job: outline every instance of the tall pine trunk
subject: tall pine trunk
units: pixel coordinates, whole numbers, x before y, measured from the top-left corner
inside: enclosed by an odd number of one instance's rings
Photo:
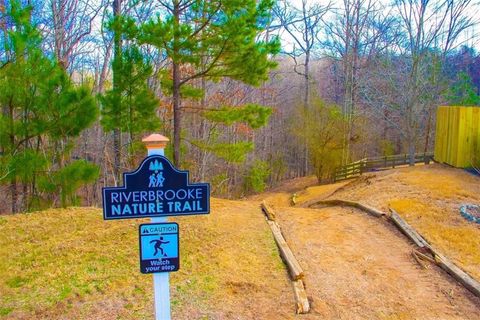
[[[17,186],[17,179],[15,171],[14,173],[13,171],[12,176],[10,183],[11,201],[11,209],[12,213],[16,213],[18,211],[17,204],[18,195]],[[14,109],[10,104],[9,109],[9,115],[10,137],[10,146],[9,151],[11,154],[15,147],[14,124]]]
[[[180,66],[177,60],[178,52],[178,40],[174,38],[173,48],[172,71],[173,85],[172,100],[173,98],[174,136],[173,143],[174,151],[173,160],[176,167],[180,166],[181,158],[180,160],[181,140],[181,116],[180,85],[180,72],[179,68]],[[175,34],[179,26],[180,8],[180,4],[178,0],[174,1],[173,13],[174,15],[174,29]]]
[[[181,135],[181,113],[180,106],[181,108],[180,93],[180,80],[179,65],[174,62],[173,65],[173,113],[174,121],[173,119],[174,127],[174,153],[173,158],[175,166],[180,166],[181,157],[180,153]]]
[[[118,185],[120,180],[121,154],[121,136],[120,125],[119,121],[121,112],[121,104],[119,91],[119,83],[118,76],[114,69],[113,76],[113,89],[117,97],[116,101],[119,105],[117,107],[118,112],[115,114],[118,118],[115,124],[115,128],[113,131],[113,142],[114,162],[113,169],[115,180],[115,185]],[[121,36],[117,29],[114,32],[114,61],[121,61],[122,47],[122,43]],[[121,14],[121,0],[113,0],[113,6],[114,16],[118,18]]]

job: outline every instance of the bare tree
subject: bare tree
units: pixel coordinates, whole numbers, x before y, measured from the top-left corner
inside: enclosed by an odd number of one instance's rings
[[[425,134],[425,151],[428,147],[434,108],[440,101],[442,88],[442,67],[446,56],[449,51],[461,42],[460,38],[464,32],[474,24],[472,19],[467,13],[474,5],[471,0],[463,0],[459,1],[451,0],[434,1],[428,0],[396,0],[393,7],[399,18],[399,27],[403,34],[403,38],[399,42],[399,46],[377,60],[376,67],[369,71],[371,78],[383,79],[379,81],[372,81],[365,91],[365,96],[368,103],[379,111],[378,115],[387,115],[391,118],[386,119],[392,126],[397,128],[399,133],[406,141],[410,165],[415,165],[415,154],[420,137]]]
[[[350,146],[354,130],[354,120],[359,97],[358,88],[361,81],[361,75],[362,69],[368,68],[373,57],[381,53],[394,42],[398,39],[398,33],[393,27],[395,19],[391,17],[389,8],[380,2],[369,0],[344,0],[339,8],[334,8],[334,18],[325,23],[325,39],[322,45],[329,56],[335,61],[339,61],[341,66],[336,70],[341,71],[341,79],[343,91],[342,111],[346,118],[345,124],[342,160],[344,164],[350,160],[351,154]]]
[[[310,68],[315,49],[318,48],[318,36],[321,31],[323,16],[330,11],[330,4],[323,6],[317,3],[313,3],[306,0],[302,0],[301,6],[297,7],[286,0],[282,0],[274,8],[273,13],[279,25],[273,25],[269,28],[274,29],[278,28],[280,32],[285,31],[292,40],[292,48],[288,49],[284,49],[284,53],[290,56],[294,62],[294,72],[303,77],[304,81],[303,96],[303,105],[306,110],[309,106],[309,101],[311,94],[311,82],[312,80]],[[305,141],[303,165],[301,175],[306,175],[308,172],[308,149]]]
[[[80,56],[89,54],[93,44],[88,39],[94,29],[100,13],[105,4],[106,0],[95,1],[93,0],[49,0],[45,9],[44,20],[45,25],[44,30],[47,42],[50,44],[50,48],[57,58],[59,64],[71,73],[73,70],[73,64],[75,59]]]

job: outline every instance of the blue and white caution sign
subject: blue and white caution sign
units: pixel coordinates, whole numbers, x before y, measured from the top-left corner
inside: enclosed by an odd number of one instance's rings
[[[160,155],[146,157],[135,172],[124,173],[124,187],[107,187],[102,190],[104,219],[107,220],[184,215],[208,214],[210,210],[209,206],[210,190],[208,183],[189,184],[188,171],[180,171],[173,166],[168,159]]]
[[[170,272],[179,270],[179,242],[178,223],[151,223],[149,224],[141,224],[139,227],[140,263],[140,271],[145,274],[151,273]]]

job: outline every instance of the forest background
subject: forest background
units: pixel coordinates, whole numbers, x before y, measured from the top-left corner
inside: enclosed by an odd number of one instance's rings
[[[413,162],[414,154],[433,150],[436,107],[440,105],[480,106],[480,60],[477,28],[480,4],[471,0],[348,0],[331,2],[250,0],[220,1],[183,0],[161,1],[118,0],[0,0],[0,186],[3,199],[0,212],[30,211],[55,206],[100,204],[102,186],[122,184],[121,173],[133,170],[146,153],[140,139],[153,131],[171,138],[166,155],[180,168],[190,170],[190,180],[210,182],[215,196],[238,197],[273,186],[286,179],[315,174],[320,182],[329,181],[336,167],[366,157],[406,153]]]

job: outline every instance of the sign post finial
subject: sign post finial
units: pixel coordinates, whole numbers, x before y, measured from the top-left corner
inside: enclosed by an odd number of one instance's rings
[[[147,149],[148,153],[148,156],[153,155],[164,155],[164,150],[170,140],[166,137],[160,134],[152,134],[142,139],[142,141],[145,145]]]

